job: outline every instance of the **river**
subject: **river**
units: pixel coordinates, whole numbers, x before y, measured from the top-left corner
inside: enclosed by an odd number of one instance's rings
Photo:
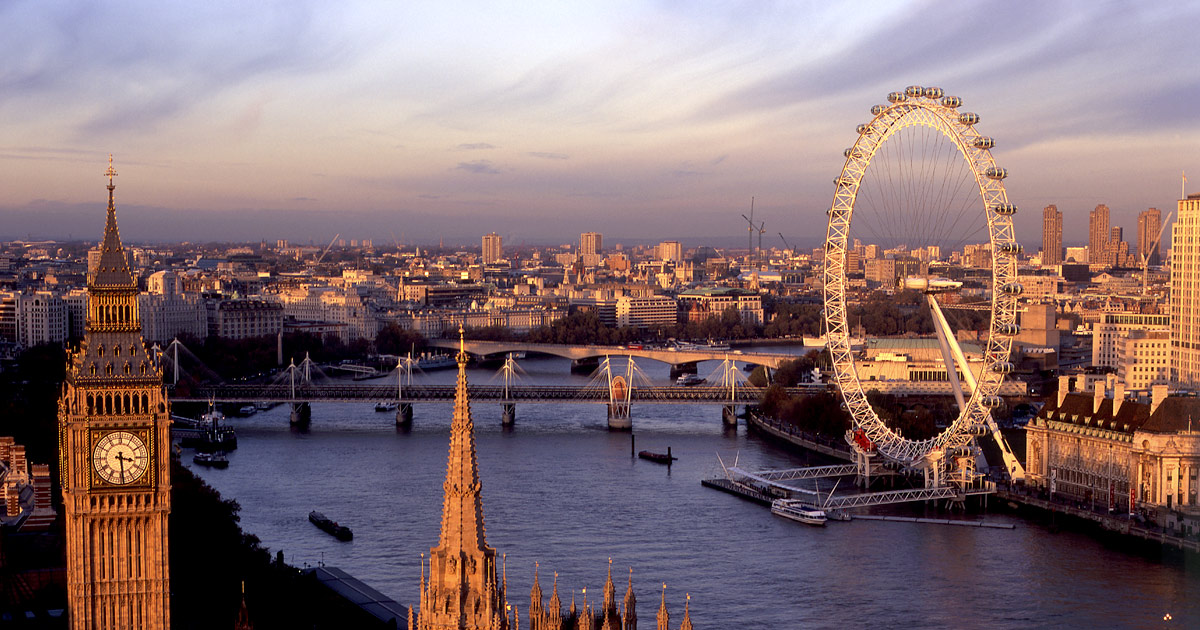
[[[630,435],[607,431],[604,405],[518,404],[515,429],[502,429],[497,404],[474,404],[473,409],[488,544],[507,556],[509,599],[525,615],[536,561],[547,600],[555,571],[565,606],[585,586],[590,600],[600,597],[610,557],[619,598],[623,595],[631,566],[642,627],[652,627],[664,581],[675,628],[688,592],[697,628],[838,628],[866,626],[940,628],[1142,628],[1161,625],[1165,614],[1176,627],[1200,627],[1200,574],[1190,561],[1139,551],[1124,543],[1048,528],[1001,512],[970,516],[1018,525],[1011,530],[875,521],[832,522],[820,529],[774,517],[766,508],[702,486],[700,480],[721,473],[717,456],[758,468],[805,466],[809,459],[746,432],[723,429],[717,405],[633,405],[637,449],[665,450],[669,446],[679,459],[671,468],[631,457]],[[323,563],[343,569],[406,606],[417,603],[420,555],[437,543],[451,414],[449,404],[417,404],[412,431],[397,431],[393,413],[375,413],[370,404],[314,404],[312,428],[304,434],[289,430],[287,406],[230,421],[240,439],[228,470],[194,469],[220,493],[241,503],[242,527],[296,566]],[[526,383],[581,383],[588,377],[569,374],[565,359],[522,360]],[[306,521],[314,508],[354,529],[354,542],[342,544]],[[669,384],[666,366],[649,362],[643,369],[652,383]],[[415,377],[427,383],[453,383],[453,369]],[[495,382],[493,370],[469,369],[472,384]],[[699,374],[707,376],[716,363],[702,363]]]

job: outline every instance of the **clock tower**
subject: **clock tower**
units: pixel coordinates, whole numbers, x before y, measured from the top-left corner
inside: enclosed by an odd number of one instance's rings
[[[69,621],[73,630],[111,629],[164,630],[169,629],[168,516],[170,509],[170,423],[169,406],[161,373],[148,355],[142,338],[137,299],[139,291],[119,236],[114,203],[113,165],[109,157],[107,218],[98,266],[88,274],[87,331],[79,349],[69,354],[66,378],[59,404],[59,460],[66,526]]]

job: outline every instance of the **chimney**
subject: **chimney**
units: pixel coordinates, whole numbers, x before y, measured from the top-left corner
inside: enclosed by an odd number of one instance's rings
[[[1119,381],[1114,385],[1113,396],[1113,404],[1112,417],[1115,418],[1119,411],[1125,398],[1125,385],[1123,381]]]
[[[1061,408],[1067,395],[1070,391],[1071,385],[1071,377],[1066,375],[1060,375],[1058,378],[1058,382],[1057,403],[1059,408]]]
[[[1167,397],[1169,392],[1167,384],[1154,384],[1151,389],[1151,407],[1150,412],[1152,415]]]
[[[1105,381],[1096,381],[1093,386],[1094,390],[1094,401],[1093,414],[1098,414],[1103,401],[1106,399],[1108,392]]]

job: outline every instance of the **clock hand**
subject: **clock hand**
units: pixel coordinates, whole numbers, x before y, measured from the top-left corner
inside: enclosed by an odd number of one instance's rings
[[[121,483],[125,483],[125,478],[124,463],[127,461],[131,462],[134,460],[131,458],[125,457],[122,452],[118,452],[115,457],[119,461],[120,465],[120,473]]]

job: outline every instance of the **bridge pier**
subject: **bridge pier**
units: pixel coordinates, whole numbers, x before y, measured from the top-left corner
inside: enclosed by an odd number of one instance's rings
[[[399,403],[396,414],[395,421],[397,427],[408,428],[412,426],[413,418],[413,407],[412,403]]]
[[[632,431],[631,406],[626,402],[612,402],[607,405],[608,409],[608,429],[618,431]]]
[[[307,402],[301,402],[299,403],[291,403],[291,410],[289,420],[290,425],[294,426],[301,429],[307,429],[311,422],[311,405]]]
[[[516,414],[516,407],[515,403],[507,402],[502,405],[502,418],[501,416],[502,426],[512,426],[515,424]]]
[[[725,404],[722,409],[722,421],[725,426],[729,426],[736,427],[738,423],[737,412],[737,407],[733,404]]]
[[[686,362],[679,364],[672,364],[670,370],[669,375],[672,379],[685,374],[698,374],[698,362]]]

